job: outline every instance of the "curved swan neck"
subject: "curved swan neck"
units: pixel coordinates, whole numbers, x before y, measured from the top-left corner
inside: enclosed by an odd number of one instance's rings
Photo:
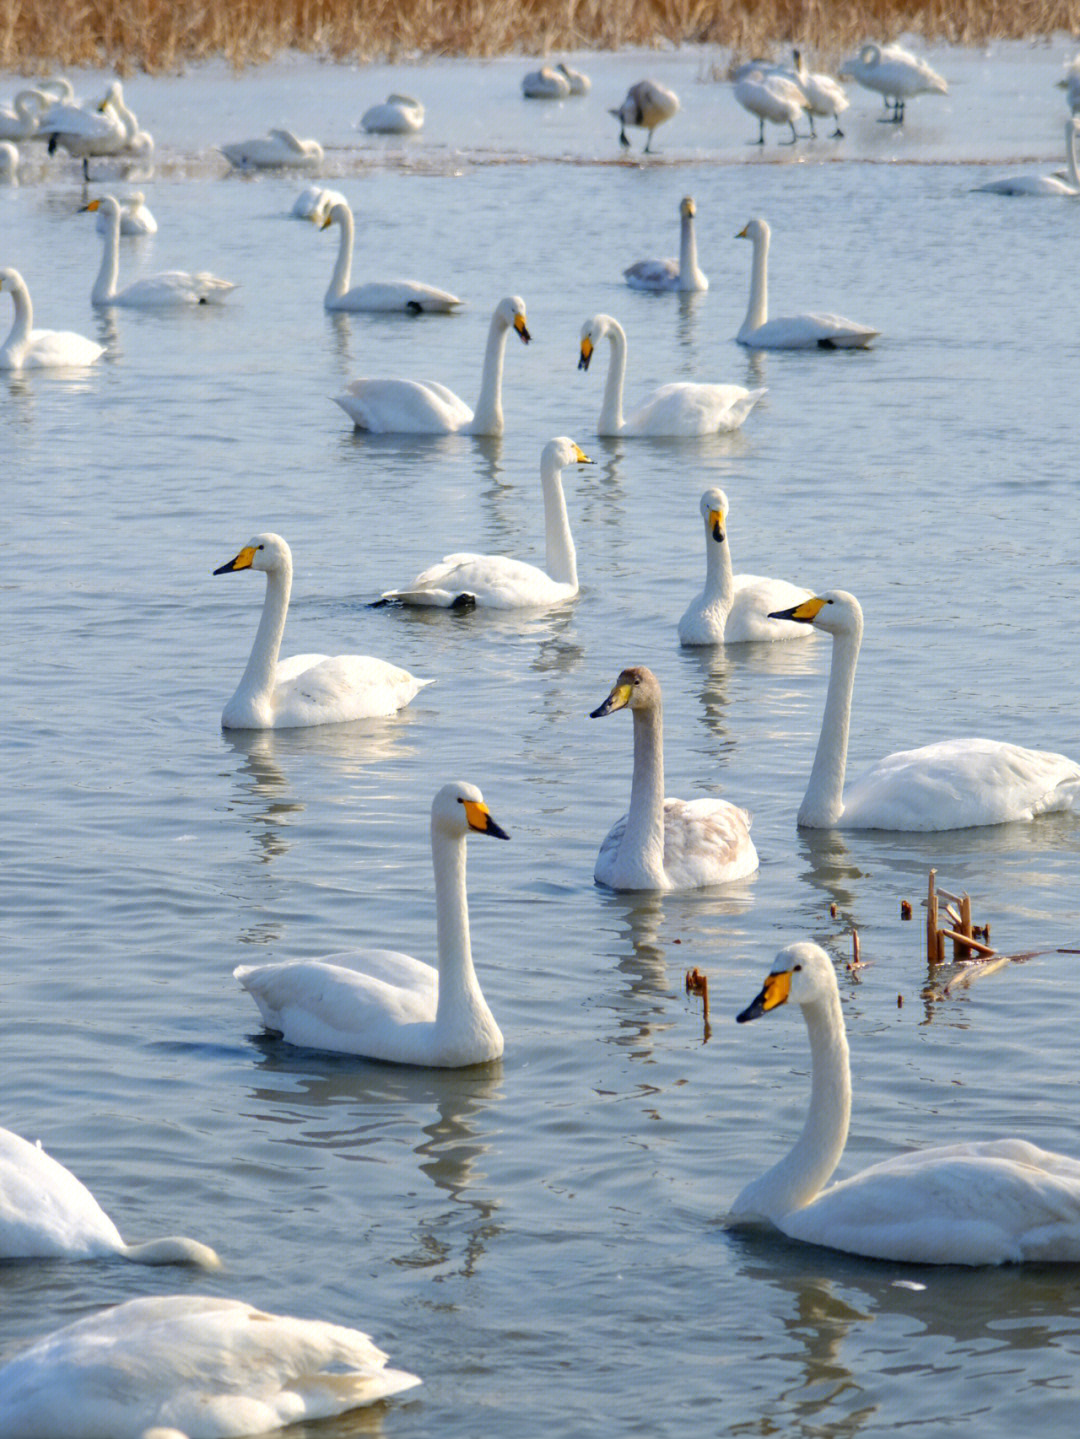
[[[277,662],[286,619],[291,589],[292,570],[291,561],[285,559],[279,567],[266,572],[266,592],[258,629],[247,665],[229,708],[242,704],[249,713],[269,709],[275,682]],[[267,723],[270,715],[258,715],[260,723]]]
[[[1077,153],[1078,130],[1073,120],[1069,120],[1066,130],[1067,141],[1066,150],[1066,165],[1070,183],[1076,190],[1080,192],[1080,170],[1078,170]]]
[[[838,823],[843,813],[843,790],[846,767],[851,703],[856,665],[862,637],[862,619],[860,614],[851,630],[834,632],[829,683],[821,731],[810,779],[798,816],[798,824],[818,828],[829,827]]]
[[[562,482],[562,472],[557,460],[547,460],[542,467],[542,481],[544,501],[546,537],[546,573],[556,582],[577,587],[576,553],[570,528]]]
[[[508,327],[501,314],[497,311],[491,321],[484,358],[480,392],[475,409],[471,429],[474,434],[501,435],[503,431],[503,414],[501,404],[501,391],[504,357],[508,333]]]
[[[28,288],[20,278],[17,282],[9,280],[4,288],[11,296],[14,308],[14,320],[10,331],[1,348],[5,354],[15,353],[29,341],[32,330],[33,312]]]
[[[449,835],[438,831],[433,819],[431,836],[436,906],[437,948],[439,979],[436,1025],[458,1028],[464,1017],[478,1009],[487,1009],[475,975],[472,959],[466,886],[466,838],[462,835]]]
[[[119,246],[121,219],[119,207],[110,207],[105,213],[107,223],[104,238],[102,263],[92,291],[92,303],[97,304],[105,303],[115,297],[117,284],[119,265]]]
[[[606,332],[611,348],[611,352],[598,428],[599,435],[616,435],[624,429],[623,396],[627,351],[626,333],[617,322],[611,321]]]
[[[340,234],[337,259],[325,298],[327,303],[341,297],[348,288],[351,276],[351,266],[355,232],[354,219],[350,206],[342,204],[335,204],[330,211],[331,217],[338,225]]]
[[[682,215],[681,230],[679,288],[683,290],[697,290],[705,288],[704,277],[698,267],[696,240],[693,214]]]
[[[767,269],[769,242],[769,235],[758,235],[753,238],[753,254],[749,305],[740,335],[752,333],[766,323],[768,315]]]
[[[650,708],[633,710],[634,740],[634,763],[630,802],[618,857],[619,869],[626,878],[622,883],[632,883],[637,887],[663,888],[667,882],[664,867],[664,788],[662,707],[658,704]],[[627,867],[633,865],[633,875],[627,875]]]

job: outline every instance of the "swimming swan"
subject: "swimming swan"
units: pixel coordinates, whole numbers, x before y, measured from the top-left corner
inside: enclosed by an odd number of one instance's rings
[[[1023,175],[1003,178],[975,187],[977,192],[986,192],[1017,196],[1056,196],[1075,197],[1080,195],[1080,174],[1077,162],[1077,138],[1080,133],[1080,118],[1070,117],[1065,126],[1067,178],[1063,179],[1057,175]]]
[[[707,565],[705,587],[689,605],[679,622],[678,631],[681,644],[687,646],[776,641],[803,638],[811,633],[809,627],[770,618],[770,612],[812,597],[812,592],[784,581],[750,574],[734,575],[727,533],[729,506],[726,494],[718,488],[711,488],[702,495],[699,508],[704,521]]]
[[[334,311],[399,312],[413,314],[424,312],[451,312],[463,302],[455,295],[419,282],[404,280],[372,282],[349,288],[354,239],[354,220],[351,208],[346,201],[340,199],[324,212],[315,209],[311,217],[323,230],[336,223],[340,231],[339,251],[332,277],[324,299],[324,308]]]
[[[436,907],[437,969],[396,951],[364,950],[333,955],[321,960],[238,967],[233,974],[254,999],[267,1026],[280,1031],[286,1042],[309,1048],[356,1055],[382,1061],[443,1068],[461,1067],[493,1061],[503,1053],[503,1037],[481,993],[472,962],[466,886],[466,836],[473,832],[507,840],[510,836],[492,818],[478,788],[463,781],[444,785],[436,794],[431,809],[431,841]]]
[[[427,682],[385,661],[368,656],[304,654],[280,662],[278,657],[288,608],[292,579],[292,554],[284,538],[271,532],[254,536],[235,558],[214,571],[214,575],[250,569],[266,572],[267,582],[262,614],[248,663],[236,691],[223,710],[221,725],[228,729],[293,728],[391,715],[407,704]]]
[[[693,198],[687,195],[680,203],[681,238],[680,245],[680,259],[651,259],[637,262],[623,271],[624,277],[630,287],[643,290],[694,292],[708,290],[708,280],[698,266],[694,222],[696,207]]]
[[[14,324],[0,348],[0,370],[70,366],[84,366],[98,359],[105,352],[101,345],[76,333],[33,329],[33,311],[28,289],[21,275],[13,268],[0,269],[0,291],[11,295],[14,306]]]
[[[526,322],[525,303],[520,297],[505,297],[495,309],[489,330],[480,390],[475,413],[452,391],[437,382],[421,382],[399,379],[358,379],[348,384],[344,392],[333,397],[349,416],[357,429],[378,433],[501,435],[504,429],[501,395],[503,363],[507,336],[512,328],[526,345],[531,338]]]
[[[750,221],[735,237],[751,239],[753,246],[753,257],[749,304],[745,319],[736,337],[738,342],[752,348],[827,349],[867,347],[881,333],[831,313],[808,313],[768,320],[767,264],[771,229],[764,219],[757,218]]]
[[[153,307],[220,304],[237,285],[205,272],[195,273],[168,271],[145,277],[118,291],[116,287],[119,269],[119,243],[121,223],[121,206],[113,196],[107,195],[91,201],[80,209],[85,212],[102,212],[107,218],[102,263],[91,293],[92,304],[99,306]]]
[[[743,1024],[791,1000],[802,1008],[810,1041],[812,1080],[809,1112],[801,1135],[787,1156],[740,1192],[727,1219],[730,1224],[769,1222],[792,1239],[867,1257],[907,1263],[985,1265],[1019,1262],[1075,1262],[1080,1260],[1080,1160],[1043,1150],[1020,1138],[966,1142],[912,1151],[872,1166],[823,1190],[843,1153],[849,1128],[851,1093],[848,1046],[834,967],[827,954],[814,942],[793,943],[778,954],[759,996],[736,1018]]]
[[[727,800],[710,798],[687,801],[664,797],[662,700],[659,682],[646,667],[624,668],[606,700],[589,717],[602,717],[628,707],[633,716],[634,758],[630,804],[627,814],[617,821],[601,844],[593,874],[596,882],[616,890],[682,890],[738,880],[758,869],[758,857],[750,833],[751,815]]]
[[[887,756],[844,791],[852,690],[863,629],[862,611],[854,595],[836,589],[770,616],[815,626],[833,636],[833,649],[825,711],[811,776],[798,815],[798,825],[814,828],[838,827],[900,831],[935,831],[1031,820],[1039,814],[1080,808],[1080,764],[1056,753],[1031,750],[982,737],[948,740]]]
[[[136,190],[121,203],[120,230],[121,235],[134,236],[156,234],[158,229],[156,220],[145,204],[145,195]],[[95,227],[99,234],[107,234],[111,224],[111,216],[103,209],[98,209]]]
[[[220,1260],[211,1248],[188,1238],[170,1237],[138,1245],[127,1245],[89,1190],[69,1170],[39,1147],[5,1128],[0,1128],[0,1260],[32,1258],[82,1260],[114,1256],[149,1265],[192,1264],[209,1270],[220,1268]],[[10,1431],[0,1422],[0,1431],[7,1436]]]
[[[924,61],[897,44],[880,46],[869,42],[854,56],[845,61],[840,68],[841,77],[851,77],[864,87],[881,94],[886,108],[890,108],[890,96],[892,112],[887,119],[898,124],[903,121],[905,100],[918,93],[948,93],[948,83]]]
[[[680,102],[675,93],[655,80],[646,79],[631,86],[622,104],[616,109],[612,109],[608,112],[621,121],[619,140],[622,147],[629,148],[631,143],[625,133],[627,125],[644,128],[648,131],[644,152],[649,153],[655,127],[674,116],[680,108]]]
[[[425,115],[424,105],[412,97],[396,93],[390,95],[386,101],[368,108],[361,117],[360,126],[367,133],[404,134],[418,132],[423,126]]]
[[[314,139],[302,140],[288,129],[278,128],[269,131],[267,136],[220,146],[221,151],[234,167],[245,170],[257,168],[299,168],[319,165],[324,158],[322,146]]]
[[[541,475],[544,503],[546,539],[546,569],[504,556],[462,552],[449,555],[417,576],[408,588],[385,592],[377,603],[394,603],[445,608],[486,608],[502,610],[553,605],[574,597],[578,592],[576,556],[569,525],[561,479],[563,468],[572,463],[583,464],[593,463],[571,439],[560,436],[548,442],[541,454]]]
[[[751,70],[736,81],[734,87],[734,98],[748,111],[759,118],[759,137],[755,144],[764,145],[764,125],[766,120],[779,125],[790,125],[792,140],[780,143],[794,144],[799,138],[794,125],[807,107],[806,95],[790,76],[780,72],[764,73],[760,70]]]
[[[627,352],[626,334],[620,324],[611,315],[599,314],[586,321],[582,329],[578,368],[587,371],[593,354],[601,339],[607,338],[611,346],[611,355],[597,430],[598,436],[695,436],[735,430],[742,425],[758,400],[768,392],[764,388],[752,390],[733,384],[673,382],[652,391],[638,410],[624,419],[622,405]]]
[[[347,1412],[420,1384],[417,1376],[386,1367],[388,1358],[363,1332],[329,1323],[270,1314],[233,1299],[193,1295],[138,1298],[88,1315],[36,1341],[0,1368],[0,1430],[7,1439],[188,1439],[231,1439]]]

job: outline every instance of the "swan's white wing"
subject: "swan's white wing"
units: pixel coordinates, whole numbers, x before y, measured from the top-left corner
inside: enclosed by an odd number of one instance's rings
[[[726,621],[724,643],[761,642],[804,639],[813,636],[813,627],[792,621],[769,619],[771,612],[793,607],[812,597],[814,592],[782,580],[748,574],[734,575],[735,598]]]
[[[1075,187],[1064,179],[1051,175],[1021,175],[999,179],[975,187],[976,192],[995,193],[1013,196],[1058,197],[1075,197],[1078,193]]]
[[[461,306],[462,300],[451,293],[423,283],[410,280],[393,280],[382,282],[368,282],[354,287],[328,303],[328,307],[337,310],[350,310],[386,313],[398,312],[413,313],[420,311],[447,313]]]
[[[428,681],[420,679],[403,669],[376,657],[356,655],[323,656],[319,655],[301,655],[279,663],[276,671],[274,691],[274,727],[285,728],[387,716],[407,705]]]
[[[623,271],[626,282],[630,287],[645,290],[672,290],[678,287],[680,275],[679,261],[673,259],[650,259],[637,262]]]
[[[5,1129],[0,1129],[0,1259],[55,1257],[81,1258],[117,1253],[124,1248],[122,1237],[89,1190],[67,1169],[38,1146]]]
[[[20,362],[20,368],[38,368],[88,365],[104,354],[104,348],[97,343],[74,332],[61,332],[34,329],[31,333]],[[5,367],[0,360],[0,369]]]
[[[342,393],[333,397],[351,418],[357,428],[376,433],[401,433],[434,434],[455,432],[473,419],[473,411],[444,385],[401,379],[358,379],[348,384]]]
[[[826,311],[771,319],[755,329],[739,332],[739,341],[754,348],[830,349],[866,347],[881,333]]]
[[[447,556],[424,571],[405,589],[388,592],[382,597],[404,603],[448,608],[464,596],[471,596],[478,606],[499,609],[509,609],[554,604],[569,598],[577,591],[572,586],[558,583],[536,566],[512,558],[461,552]]]
[[[688,801],[666,798],[664,802],[664,869],[669,889],[688,889],[743,879],[758,868],[758,856],[750,834],[751,817],[748,812],[727,801],[709,798]],[[611,829],[601,845],[594,872],[596,881],[613,888],[624,887],[619,873],[618,852],[627,823],[625,814]]]
[[[661,386],[649,396],[641,407],[627,418],[622,434],[645,436],[689,436],[710,434],[739,428],[760,398],[766,393],[765,389],[748,390],[737,385],[677,382]]]
[[[192,304],[220,304],[237,285],[204,272],[194,273],[171,271],[160,273],[137,281],[118,292],[114,298],[106,303],[142,307],[163,307]]]

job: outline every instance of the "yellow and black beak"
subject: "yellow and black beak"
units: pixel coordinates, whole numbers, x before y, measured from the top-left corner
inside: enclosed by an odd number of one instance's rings
[[[595,463],[581,449],[581,448],[574,443],[575,457],[575,462],[579,464],[590,464]]]
[[[790,620],[802,623],[811,624],[827,601],[818,597],[814,597],[785,610],[769,613],[768,618],[783,620]]]
[[[470,829],[500,839],[508,840],[510,836],[491,816],[486,804],[482,801],[462,800]]]
[[[100,207],[100,198],[95,198],[85,205],[79,208],[79,213],[90,211],[98,211]]]
[[[791,988],[792,970],[769,973],[761,991],[749,1006],[736,1016],[737,1023],[744,1023],[757,1018],[787,1001]]]
[[[255,547],[247,546],[241,550],[234,559],[214,570],[213,574],[217,575],[251,568],[256,551]]]
[[[616,683],[608,696],[602,704],[589,715],[593,718],[603,717],[627,706],[631,697],[632,687],[629,683]]]
[[[528,344],[531,340],[531,336],[526,323],[525,316],[521,314],[516,314],[514,320],[514,328],[519,335],[523,343]]]
[[[579,370],[588,371],[590,361],[594,351],[594,346],[590,338],[586,337],[581,340],[580,351],[580,356],[578,366]]]
[[[736,233],[735,238],[748,238],[747,229],[748,231],[748,226],[743,228],[743,229]]]
[[[319,226],[320,230],[326,230],[333,222],[331,217],[328,212],[325,217],[321,219],[316,211],[311,217],[314,221],[319,222]]]
[[[722,543],[725,538],[724,527],[724,516],[722,510],[709,510],[708,517],[708,522],[711,535],[718,542]]]

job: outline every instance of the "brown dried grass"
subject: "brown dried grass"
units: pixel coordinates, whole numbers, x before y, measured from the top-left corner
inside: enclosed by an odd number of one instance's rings
[[[869,37],[891,38],[906,31],[953,43],[979,43],[991,38],[1023,38],[1060,31],[1080,33],[1080,0],[858,0],[844,7],[828,0],[553,0],[193,0],[0,0],[0,68],[27,73],[47,67],[97,65],[123,71],[172,72],[193,61],[221,55],[238,67],[262,62],[289,48],[338,60],[368,60],[420,55],[486,56],[514,52],[541,54],[551,50],[606,49],[684,42],[721,44],[740,55],[759,53],[772,45],[795,42],[829,55]]]

